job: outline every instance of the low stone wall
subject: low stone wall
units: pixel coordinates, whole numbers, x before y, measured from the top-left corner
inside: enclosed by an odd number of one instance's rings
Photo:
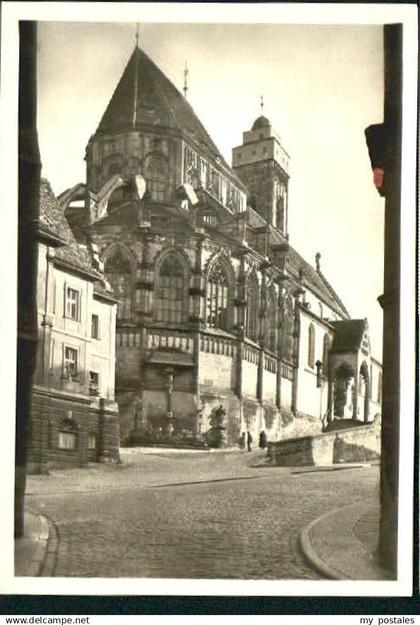
[[[307,436],[272,442],[268,443],[267,455],[271,459],[272,463],[281,466],[303,466],[328,465],[345,462],[357,462],[373,460],[380,457],[380,426],[379,422],[338,431],[327,432],[312,436]]]

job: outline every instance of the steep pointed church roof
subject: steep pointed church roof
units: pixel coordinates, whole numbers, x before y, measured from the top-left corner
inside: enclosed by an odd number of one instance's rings
[[[188,102],[184,97],[144,51],[136,46],[130,58],[97,129],[96,134],[107,133],[139,128],[143,124],[155,125],[176,130],[193,144],[195,144],[211,158],[220,161],[242,188],[243,185],[229,166]]]

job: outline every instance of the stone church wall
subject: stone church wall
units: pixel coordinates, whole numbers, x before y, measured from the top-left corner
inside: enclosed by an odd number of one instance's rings
[[[263,400],[270,402],[275,406],[276,396],[276,385],[277,377],[276,373],[271,372],[264,369],[263,378]]]
[[[230,356],[201,352],[200,355],[199,378],[199,383],[205,387],[213,386],[222,391],[234,388],[235,374],[236,370],[235,363],[235,359]]]

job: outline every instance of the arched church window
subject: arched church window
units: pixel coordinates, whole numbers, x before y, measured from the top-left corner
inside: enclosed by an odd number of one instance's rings
[[[309,325],[308,332],[308,366],[313,369],[315,362],[315,329],[313,324],[312,323]]]
[[[255,341],[258,339],[258,320],[259,298],[259,284],[255,275],[248,280],[247,289],[246,321],[245,326],[245,332],[247,337]]]
[[[265,331],[265,344],[268,349],[273,352],[276,352],[277,348],[277,344],[276,337],[277,339],[276,324],[276,301],[275,294],[273,293],[268,297],[267,306],[266,326]]]
[[[166,161],[162,158],[158,157],[153,157],[147,161],[145,176],[147,181],[147,187],[151,195],[153,201],[158,202],[164,202],[167,200],[168,192],[168,169]]]
[[[211,269],[208,277],[207,286],[206,318],[208,327],[214,327],[226,330],[228,329],[228,279],[225,271],[221,263],[217,262]]]
[[[324,334],[323,345],[323,354],[322,358],[323,368],[323,373],[326,377],[328,375],[329,361],[329,353],[331,346],[331,340],[330,336],[326,333]]]
[[[132,293],[131,266],[129,258],[121,248],[117,248],[112,255],[107,258],[105,264],[105,274],[109,281],[116,297],[118,300],[118,307],[117,316],[119,320],[127,320],[131,318],[131,303]]]
[[[156,290],[156,317],[157,321],[166,321],[175,323],[179,323],[183,321],[185,308],[184,304],[185,300],[185,273],[183,265],[177,254],[172,253],[167,255],[159,267]]]

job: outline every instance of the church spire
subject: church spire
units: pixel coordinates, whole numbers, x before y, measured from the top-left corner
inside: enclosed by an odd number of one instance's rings
[[[137,109],[138,103],[137,105],[138,97],[138,54],[136,54],[135,61],[134,85],[134,91],[133,98],[134,96],[133,107],[133,112],[132,127],[135,128],[137,121]],[[138,43],[139,39],[139,24],[137,23],[136,28],[136,32],[135,38],[136,40],[135,51],[136,53],[139,49]]]

